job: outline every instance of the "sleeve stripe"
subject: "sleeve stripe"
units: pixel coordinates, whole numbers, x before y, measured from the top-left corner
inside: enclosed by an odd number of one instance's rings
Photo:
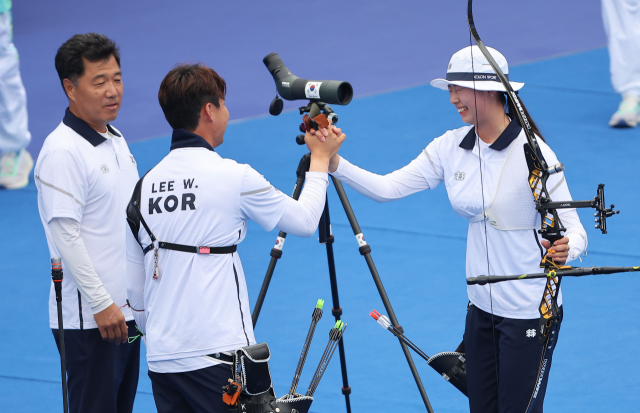
[[[78,200],[70,193],[64,190],[44,181],[38,176],[34,176],[40,183],[68,196],[72,198],[75,202],[83,207],[86,206]]]
[[[240,196],[243,196],[255,194],[269,191],[270,190],[274,187],[272,186],[270,186],[265,188],[251,191],[241,193]]]
[[[558,188],[565,180],[564,174],[562,178],[554,187],[553,187],[549,193],[549,195],[553,194]]]
[[[425,148],[423,151],[423,152],[427,157],[432,168],[435,173],[437,174],[437,170],[430,156]]]

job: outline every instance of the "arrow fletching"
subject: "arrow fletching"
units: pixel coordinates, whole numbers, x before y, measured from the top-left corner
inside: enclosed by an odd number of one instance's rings
[[[379,325],[386,329],[390,329],[392,325],[389,319],[386,315],[382,315],[374,309],[370,314],[377,322]]]

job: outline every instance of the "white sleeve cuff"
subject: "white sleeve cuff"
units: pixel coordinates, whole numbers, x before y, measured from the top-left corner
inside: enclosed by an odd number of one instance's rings
[[[569,240],[569,254],[565,264],[567,264],[572,261],[578,258],[583,253],[587,251],[588,241],[585,233],[577,231],[573,231],[564,234]]]
[[[349,171],[348,170],[349,166],[353,165],[341,156],[339,161],[338,166],[334,172],[330,174],[336,178],[340,180],[341,180],[346,177],[345,176],[345,170]]]
[[[324,180],[327,184],[328,185],[329,178],[328,177],[328,173],[324,172],[314,171],[310,171],[306,172],[305,177],[307,180],[310,179],[320,179]]]

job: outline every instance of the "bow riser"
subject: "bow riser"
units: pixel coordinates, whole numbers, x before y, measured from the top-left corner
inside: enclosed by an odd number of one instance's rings
[[[529,183],[536,204],[536,208],[541,216],[541,228],[538,232],[541,236],[552,244],[563,237],[562,232],[566,231],[562,224],[555,208],[549,208],[545,206],[545,203],[550,201],[550,196],[547,190],[547,181],[550,175],[547,169],[541,167],[539,160],[532,151],[530,145],[526,144],[524,146],[525,157],[530,174]],[[557,268],[557,265],[545,254],[542,259],[540,265],[541,268]]]

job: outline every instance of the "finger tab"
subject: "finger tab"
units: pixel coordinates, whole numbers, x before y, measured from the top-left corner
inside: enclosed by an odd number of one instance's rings
[[[318,126],[322,128],[326,128],[329,126],[329,122],[328,120],[324,114],[320,114],[313,118],[313,120],[315,120],[317,122]]]
[[[307,132],[311,130],[311,119],[309,115],[305,114],[302,119]]]

